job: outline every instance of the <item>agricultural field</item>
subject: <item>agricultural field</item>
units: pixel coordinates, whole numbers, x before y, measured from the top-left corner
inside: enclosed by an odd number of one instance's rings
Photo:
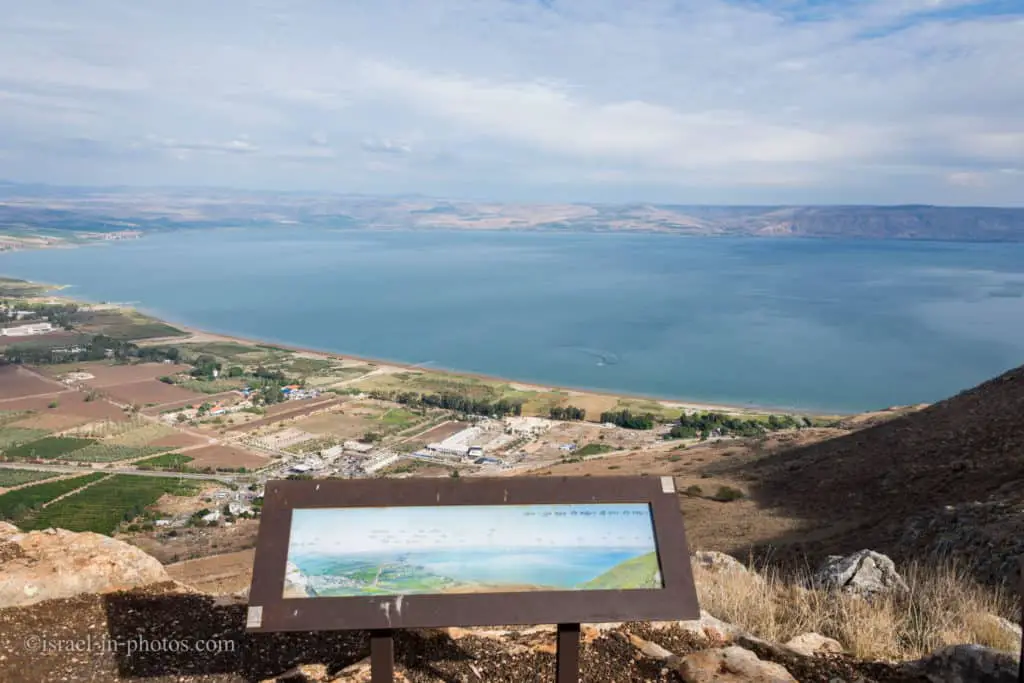
[[[58,497],[109,476],[102,473],[95,473],[77,477],[51,482],[46,482],[12,491],[0,495],[0,520],[7,520],[24,529],[22,525],[22,520],[36,509]]]
[[[0,401],[54,393],[65,391],[65,387],[56,382],[46,379],[17,365],[0,365]],[[0,410],[4,405],[0,403]]]
[[[0,427],[0,452],[7,448],[16,446],[34,441],[46,436],[48,432],[44,430],[15,427]]]
[[[77,330],[91,334],[102,334],[119,340],[138,340],[187,336],[181,330],[133,310],[121,309],[81,310],[72,317],[72,323]]]
[[[160,455],[135,462],[135,466],[140,469],[180,470],[185,469],[191,469],[189,463],[193,462],[194,458],[183,454],[171,453]]]
[[[0,468],[0,488],[9,488],[56,477],[59,473],[34,470],[18,470],[14,469]]]
[[[174,433],[154,440],[148,445],[166,447],[172,449],[183,448],[202,444],[209,440],[191,434],[175,431]]]
[[[102,399],[82,392],[69,390],[63,393],[49,396],[38,396],[0,401],[0,410],[5,412],[16,411],[33,411],[33,415],[27,416],[24,420],[10,423],[14,426],[47,429],[64,429],[98,420],[125,420],[129,419],[124,410]],[[62,425],[54,428],[50,423]]]
[[[76,437],[59,437],[49,436],[5,449],[3,453],[7,460],[16,459],[56,459],[95,443],[96,440]]]
[[[161,376],[173,374],[190,370],[190,366],[182,364],[148,363],[117,363],[110,361],[95,361],[47,366],[40,369],[51,376],[61,378],[71,373],[82,373],[93,376],[82,381],[85,385],[95,388],[100,388],[150,379],[155,379]]]
[[[178,386],[164,383],[154,379],[108,386],[102,390],[114,401],[122,404],[149,405],[159,405],[188,399],[201,400],[202,395]]]
[[[207,380],[191,378],[186,379],[180,378],[175,378],[175,386],[197,394],[221,394],[242,388],[246,385],[246,382],[240,378],[234,379],[225,379]],[[208,400],[205,396],[197,400]]]
[[[102,534],[113,534],[122,523],[130,521],[145,513],[146,509],[158,501],[163,495],[188,496],[194,495],[200,490],[200,483],[173,478],[126,475],[114,475],[106,479],[24,517],[20,526],[27,530],[57,527],[79,532],[90,531]]]
[[[188,451],[188,455],[194,459],[189,466],[198,469],[210,468],[217,469],[236,469],[242,467],[249,469],[255,469],[265,466],[269,462],[268,458],[233,447],[220,445],[212,445]]]
[[[373,431],[379,433],[385,431],[385,426],[380,419],[387,411],[376,405],[370,405],[363,403],[347,403],[343,409],[323,413],[303,419],[299,424],[304,431],[312,433],[322,437],[332,437],[343,441],[362,437],[367,432]]]
[[[165,452],[171,449],[154,446],[129,446],[116,444],[109,441],[101,441],[58,457],[60,460],[80,462],[116,462],[143,458]]]

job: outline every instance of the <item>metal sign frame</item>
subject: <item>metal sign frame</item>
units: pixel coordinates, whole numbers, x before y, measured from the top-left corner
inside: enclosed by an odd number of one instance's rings
[[[686,620],[700,616],[679,500],[671,477],[544,477],[364,479],[346,480],[288,480],[267,482],[256,548],[246,628],[249,632],[371,630],[372,661],[379,661],[378,670],[393,659],[393,644],[389,635],[392,629],[514,625],[559,624],[559,678],[576,675],[577,647],[568,648],[569,642],[578,643],[580,623]],[[283,597],[292,513],[294,509],[426,506],[604,504],[629,503],[649,505],[663,586],[657,589],[581,590],[291,598]],[[390,673],[381,673],[379,680],[391,680]]]

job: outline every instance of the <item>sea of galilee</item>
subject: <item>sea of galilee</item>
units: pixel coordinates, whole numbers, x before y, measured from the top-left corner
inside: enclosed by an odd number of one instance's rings
[[[691,237],[667,235],[371,231],[267,227],[263,228],[183,231],[97,246],[0,254],[0,274],[67,285],[61,294],[91,301],[126,301],[168,322],[250,339],[439,369],[451,369],[536,384],[734,406],[783,408],[834,414],[935,401],[1017,365],[1024,354],[1024,244],[1009,244]]]

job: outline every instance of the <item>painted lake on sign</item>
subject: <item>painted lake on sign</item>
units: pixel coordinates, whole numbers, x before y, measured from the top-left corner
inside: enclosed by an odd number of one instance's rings
[[[284,597],[313,597],[500,592],[543,590],[653,589],[662,587],[650,508],[645,504],[527,505],[300,509],[292,511]]]
[[[270,227],[249,229],[181,230],[105,246],[0,253],[0,274],[68,285],[67,294],[97,301],[130,301],[167,320],[216,332],[355,355],[476,372],[523,381],[716,403],[788,407],[826,412],[853,412],[942,399],[1024,362],[1024,244],[973,244],[928,242],[686,237],[670,235],[376,231]]]

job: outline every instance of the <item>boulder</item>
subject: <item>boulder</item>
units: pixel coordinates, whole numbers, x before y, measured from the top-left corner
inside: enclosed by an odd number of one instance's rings
[[[906,583],[896,570],[894,562],[886,555],[865,549],[845,557],[839,556],[829,556],[812,578],[812,587],[828,590],[842,590],[866,597],[889,592],[901,592],[909,590]]]
[[[759,659],[753,652],[737,646],[705,650],[690,654],[683,658],[678,666],[677,671],[686,683],[796,683],[796,679],[780,664]]]
[[[89,532],[75,533],[60,528],[9,535],[0,548],[0,608],[29,605],[50,599],[71,597],[85,593],[104,593],[172,581],[160,562],[134,546],[102,535]],[[10,533],[5,527],[0,532]]]
[[[704,640],[712,644],[724,644],[732,641],[743,632],[738,627],[720,620],[701,609],[701,615],[699,619],[674,622],[653,622],[651,627],[658,628],[675,626],[688,633]]]
[[[910,674],[922,676],[933,683],[1017,683],[1019,660],[1017,656],[989,648],[969,644],[945,647],[921,659],[905,664],[904,669]]]
[[[714,573],[739,572],[746,574],[749,572],[748,568],[736,559],[729,555],[718,551],[696,551],[691,557],[691,562],[694,567],[699,567]]]
[[[826,637],[816,633],[811,632],[799,635],[786,642],[784,646],[800,655],[809,657],[817,655],[837,654],[841,654],[844,650],[841,643],[831,638]]]

